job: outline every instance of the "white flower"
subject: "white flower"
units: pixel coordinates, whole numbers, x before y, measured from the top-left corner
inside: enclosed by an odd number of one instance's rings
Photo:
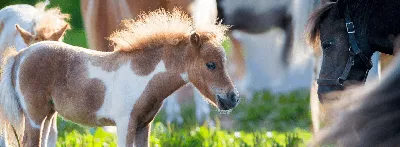
[[[229,138],[229,142],[232,143],[234,142],[234,139],[233,138]]]
[[[274,137],[273,136],[272,132],[268,131],[267,133],[266,131],[266,136],[270,138]]]
[[[240,132],[235,132],[234,135],[236,138],[240,138],[241,135]]]

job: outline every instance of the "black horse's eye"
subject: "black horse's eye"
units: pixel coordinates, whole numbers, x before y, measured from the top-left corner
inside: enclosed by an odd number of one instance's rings
[[[323,42],[322,45],[322,49],[327,49],[331,47],[332,45],[333,47],[333,42],[331,41],[325,41],[327,42]]]
[[[207,64],[206,62],[206,67],[210,70],[212,70],[216,68],[216,64],[213,62],[208,62]]]

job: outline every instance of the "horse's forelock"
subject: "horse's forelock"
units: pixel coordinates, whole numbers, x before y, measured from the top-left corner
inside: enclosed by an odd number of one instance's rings
[[[322,21],[328,12],[334,7],[336,3],[334,2],[331,2],[327,3],[318,9],[316,10],[310,15],[307,26],[306,27],[306,39],[307,43],[313,47],[315,49],[319,48],[320,44],[320,40],[319,36],[320,30],[320,25]]]

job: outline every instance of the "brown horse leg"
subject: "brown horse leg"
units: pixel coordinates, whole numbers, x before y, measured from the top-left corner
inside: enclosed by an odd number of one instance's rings
[[[229,35],[231,39],[232,45],[232,55],[231,60],[236,67],[234,73],[235,80],[242,80],[242,79],[244,76],[246,71],[245,60],[243,53],[243,49],[239,41],[232,36],[231,33]]]
[[[37,124],[38,123],[34,124],[35,122],[31,122],[33,121],[28,118],[29,117],[25,117],[25,128],[23,142],[23,147],[36,147],[40,146],[40,141],[41,135],[40,131],[41,131],[40,125],[39,127]]]
[[[118,145],[119,146],[133,146],[134,142],[134,138],[136,133],[137,124],[136,121],[129,116],[122,116],[115,120],[116,125],[117,129]]]
[[[41,141],[42,147],[46,146],[47,143],[47,147],[54,147],[56,146],[57,134],[56,125],[54,129],[55,122],[56,124],[57,113],[56,115],[55,111],[51,111],[47,116],[43,124],[42,128],[43,128]]]
[[[294,39],[293,35],[293,27],[292,18],[288,16],[289,17],[284,20],[285,21],[283,25],[283,29],[285,30],[285,41],[283,46],[282,59],[283,62],[285,67],[289,66],[291,58],[291,56],[293,48],[293,43]]]
[[[35,93],[27,94],[28,97],[23,98],[22,100],[26,102],[25,122],[25,126],[24,137],[22,142],[24,147],[40,147],[42,141],[45,142],[45,140],[41,140],[43,128],[48,128],[49,124],[49,120],[54,116],[55,110],[51,108],[51,104],[48,102],[52,99],[48,96],[48,97],[42,95],[40,91],[35,91]],[[31,95],[32,97],[29,96]]]
[[[142,128],[137,128],[136,133],[135,142],[135,146],[140,147],[148,147],[149,145],[149,134],[151,126],[150,123],[148,125]]]

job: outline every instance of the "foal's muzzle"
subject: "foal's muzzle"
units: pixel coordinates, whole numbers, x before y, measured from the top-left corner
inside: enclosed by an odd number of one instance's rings
[[[219,109],[224,110],[228,110],[233,108],[239,104],[240,103],[240,99],[238,94],[232,91],[224,95],[217,95],[217,100]]]

